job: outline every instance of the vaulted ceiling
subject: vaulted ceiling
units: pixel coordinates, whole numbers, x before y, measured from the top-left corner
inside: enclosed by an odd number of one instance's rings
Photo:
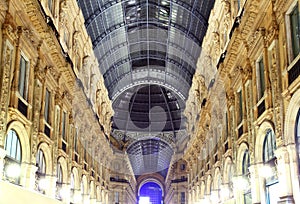
[[[85,19],[85,25],[92,42],[94,51],[99,63],[99,68],[104,78],[104,82],[112,102],[114,111],[112,135],[120,143],[119,147],[127,152],[135,174],[139,175],[154,172],[161,172],[164,176],[172,156],[177,150],[178,141],[187,136],[185,130],[185,118],[182,114],[195,71],[198,58],[201,52],[201,45],[207,29],[209,15],[215,0],[91,0],[77,0]]]

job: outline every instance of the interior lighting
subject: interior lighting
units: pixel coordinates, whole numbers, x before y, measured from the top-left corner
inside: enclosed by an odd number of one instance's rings
[[[40,179],[38,184],[39,188],[39,189],[44,190],[45,190],[49,187],[49,183],[48,179],[44,178],[43,178],[41,179]]]
[[[150,198],[148,197],[140,197],[139,200],[139,204],[152,204],[150,202]]]
[[[262,177],[266,178],[272,176],[273,174],[272,168],[268,165],[263,165],[265,166],[260,167],[259,171],[259,175]]]
[[[20,165],[15,164],[11,164],[7,167],[6,172],[6,174],[7,176],[12,178],[16,178],[20,176],[21,170]]]
[[[61,197],[61,198],[65,198],[69,197],[69,190],[68,192],[65,188],[61,188],[59,192],[59,193]]]
[[[81,194],[75,194],[74,197],[74,202],[77,203],[81,202],[82,201],[82,197]]]
[[[227,199],[229,197],[230,191],[228,186],[224,186],[222,187],[221,187],[220,191],[220,195],[223,200]]]
[[[234,189],[236,189],[238,191],[243,191],[247,189],[249,185],[248,180],[243,176],[236,176],[238,177],[234,177],[233,180],[233,185]]]

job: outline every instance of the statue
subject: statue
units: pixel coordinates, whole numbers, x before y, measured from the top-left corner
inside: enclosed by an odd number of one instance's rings
[[[199,74],[195,74],[194,83],[195,85],[194,94],[196,101],[197,104],[200,105],[201,105],[202,101],[203,101],[203,99],[207,98],[207,96],[208,92],[206,87],[205,84],[205,80],[203,76]]]

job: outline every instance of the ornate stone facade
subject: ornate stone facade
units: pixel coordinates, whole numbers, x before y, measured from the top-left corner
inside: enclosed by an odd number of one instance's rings
[[[93,51],[91,42],[84,27],[84,20],[75,0],[53,1],[40,0],[10,1],[0,0],[0,48],[1,52],[0,69],[0,148],[1,152],[0,159],[1,186],[6,185],[3,180],[14,182],[22,186],[24,190],[15,201],[10,197],[10,202],[16,203],[25,201],[27,196],[35,198],[38,203],[53,203],[50,198],[56,198],[58,203],[114,203],[114,192],[121,192],[120,203],[136,203],[135,180],[126,154],[121,156],[110,147],[111,118],[113,113],[109,99]],[[21,148],[20,170],[21,172],[19,180],[11,180],[7,172],[9,157],[9,153],[5,150],[10,132],[16,132]],[[39,154],[43,155],[45,170],[41,169],[38,162]],[[116,171],[113,166],[118,160],[122,160],[117,171],[119,179],[115,180]],[[26,191],[26,189],[35,190],[48,196],[44,197]],[[43,190],[39,187],[42,180],[48,184],[47,188]],[[1,202],[6,203],[6,198],[0,198]]]
[[[209,19],[209,24],[186,106],[188,142],[179,140],[175,145],[173,140],[174,134],[160,134],[160,138],[168,141],[183,155],[177,154],[173,157],[165,179],[159,174],[145,175],[136,179],[127,155],[111,147],[115,142],[111,136],[111,118],[114,114],[97,60],[94,55],[91,41],[84,27],[84,19],[75,0],[0,0],[0,183],[1,191],[7,189],[8,198],[1,196],[0,203],[15,202],[24,202],[29,197],[39,203],[77,203],[136,204],[139,188],[145,181],[155,181],[162,186],[164,202],[168,204],[217,203],[300,203],[299,173],[300,89],[299,65],[300,54],[294,55],[293,48],[290,14],[300,4],[300,0],[216,0],[214,8]],[[20,145],[20,159],[6,151],[8,137],[17,134]],[[12,162],[19,167],[20,174],[18,178],[10,178],[7,169]],[[124,150],[132,142],[128,140],[119,148]],[[48,187],[43,189],[40,185],[43,178]],[[15,192],[19,195],[15,200],[8,192]],[[181,131],[175,136],[181,137],[186,131]],[[123,133],[115,131],[116,135],[121,138]],[[19,184],[20,188],[9,183]]]
[[[291,11],[296,8],[299,14],[299,0],[283,1],[231,1],[217,0],[209,20],[210,24],[202,46],[206,54],[212,57],[212,65],[216,70],[212,87],[207,86],[208,93],[206,105],[202,107],[199,114],[197,109],[185,110],[191,115],[198,116],[199,120],[195,125],[195,130],[190,132],[190,140],[184,154],[189,167],[188,179],[188,203],[299,203],[299,159],[297,155],[299,146],[297,142],[297,127],[299,104],[294,104],[299,91],[299,74],[294,74],[295,69],[299,70],[299,55],[291,56],[292,39],[290,16]],[[268,163],[265,158],[268,153],[265,148],[268,131],[274,132],[275,144],[275,164]],[[195,75],[191,92],[197,92],[197,75]],[[249,166],[243,170],[244,158],[249,153]],[[192,104],[194,100],[194,95],[190,94],[187,104]],[[265,175],[261,172],[269,168],[272,169],[269,175]],[[222,106],[222,112],[213,110],[217,106]],[[215,96],[224,91],[225,98]],[[282,189],[274,194],[272,187]],[[212,126],[219,127],[219,131],[212,131]],[[242,181],[247,181],[244,187]],[[289,111],[295,111],[294,115]],[[297,182],[292,181],[296,178]],[[263,93],[259,93],[262,89]]]

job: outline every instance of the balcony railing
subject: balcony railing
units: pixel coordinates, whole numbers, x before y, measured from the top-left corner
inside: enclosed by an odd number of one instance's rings
[[[26,104],[19,98],[18,101],[18,109],[26,118],[27,116],[28,108]]]
[[[262,115],[265,111],[266,109],[265,104],[265,100],[261,101],[262,102],[258,105],[257,109],[258,117]]]
[[[184,178],[177,179],[171,180],[171,183],[177,183],[186,182],[187,180],[188,179],[184,177]]]
[[[45,135],[47,135],[50,139],[51,133],[51,131],[48,125],[45,124],[44,127],[44,131]]]
[[[300,74],[300,58],[298,58],[298,61],[294,64],[292,68],[289,69],[288,74],[288,82],[290,86],[296,79],[297,79]]]
[[[129,183],[128,180],[119,178],[111,177],[110,176],[110,181],[114,182],[125,183]]]

